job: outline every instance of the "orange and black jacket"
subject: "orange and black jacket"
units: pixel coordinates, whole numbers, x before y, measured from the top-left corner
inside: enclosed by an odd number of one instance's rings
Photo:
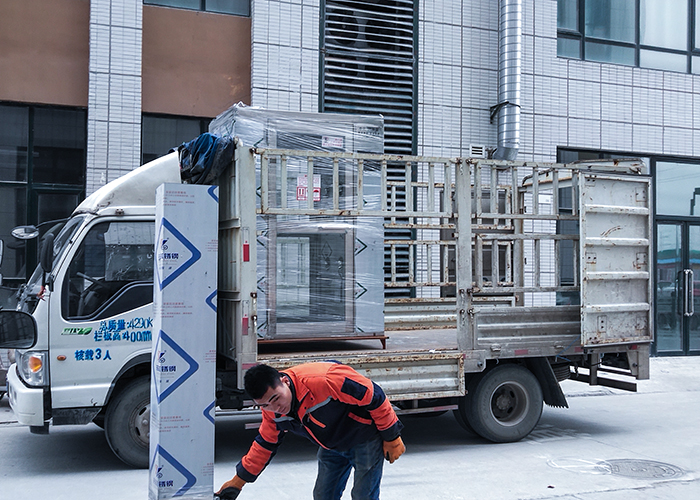
[[[319,362],[299,365],[281,372],[283,377],[289,377],[293,398],[292,409],[288,415],[274,414],[263,410],[263,420],[258,434],[248,452],[237,466],[237,475],[246,482],[254,482],[273,457],[287,432],[292,432],[303,436],[325,448],[343,451],[380,436],[385,441],[391,441],[400,436],[402,425],[381,388],[377,385],[348,366],[333,362]]]

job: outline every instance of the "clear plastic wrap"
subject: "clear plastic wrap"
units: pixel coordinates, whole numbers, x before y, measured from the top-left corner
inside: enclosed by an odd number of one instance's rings
[[[257,276],[258,280],[257,333],[259,338],[269,341],[372,337],[384,335],[383,219],[378,217],[283,215],[264,215],[257,219]],[[339,152],[382,153],[384,126],[382,116],[282,112],[261,109],[238,104],[218,116],[210,125],[210,132],[223,137],[239,137],[246,147]],[[333,207],[334,187],[333,161],[314,163],[313,180],[309,183],[307,160],[304,156],[290,154],[283,167],[278,161],[270,164],[268,182],[275,188],[273,205],[280,206],[281,197],[285,198],[284,206],[291,210],[308,206],[308,197],[313,196],[314,208],[327,209]],[[337,178],[340,209],[357,205],[354,179],[358,174],[355,163],[341,160]],[[363,174],[363,206],[379,208],[380,171],[368,164]],[[256,180],[260,186],[260,169],[258,165]]]

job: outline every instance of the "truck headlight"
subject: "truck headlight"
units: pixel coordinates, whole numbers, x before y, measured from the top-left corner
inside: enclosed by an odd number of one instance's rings
[[[34,386],[42,386],[46,385],[47,379],[46,375],[47,371],[46,360],[48,354],[44,351],[33,351],[19,352],[18,350],[16,357],[17,361],[17,365],[24,381],[29,385]]]

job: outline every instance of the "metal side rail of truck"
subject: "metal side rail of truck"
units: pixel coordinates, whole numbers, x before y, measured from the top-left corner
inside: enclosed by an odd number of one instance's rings
[[[432,157],[249,148],[239,141],[219,181],[219,247],[217,363],[217,404],[220,411],[245,410],[253,405],[243,389],[242,374],[256,363],[266,363],[281,369],[299,363],[331,359],[351,365],[380,384],[400,414],[453,412],[462,426],[493,442],[512,442],[527,436],[539,421],[543,406],[568,407],[559,382],[568,378],[635,391],[637,379],[647,379],[652,328],[650,178],[640,174],[640,161],[557,164]],[[150,350],[152,345],[155,191],[160,184],[182,182],[177,151],[151,162],[101,188],[81,203],[59,231],[48,233],[42,241],[40,265],[22,291],[17,311],[0,311],[0,347],[16,349],[16,362],[8,370],[9,400],[19,422],[39,433],[47,433],[51,425],[94,423],[104,428],[110,446],[125,463],[144,468],[148,460]],[[318,324],[285,324],[284,308],[309,308],[314,282],[342,274],[342,289],[328,299],[326,310],[339,310],[321,336],[301,338],[299,332],[320,328]],[[378,268],[383,298],[376,304],[362,304],[362,277],[347,270],[367,242],[358,237],[362,223],[379,227]],[[321,262],[330,274],[300,270],[295,280],[286,276],[280,261],[291,253]],[[372,306],[379,308],[381,329],[369,332],[356,329]],[[331,260],[326,254],[336,242],[346,257]],[[286,233],[280,229],[289,220],[296,229]],[[323,240],[324,232],[345,234]],[[269,336],[273,326],[286,335]],[[313,242],[320,239],[322,248],[313,250]],[[261,269],[275,269],[262,279]]]

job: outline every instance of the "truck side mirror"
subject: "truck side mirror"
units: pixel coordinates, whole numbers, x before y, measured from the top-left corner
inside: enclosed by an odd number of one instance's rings
[[[13,237],[22,240],[35,239],[39,234],[39,229],[31,224],[26,226],[18,226],[12,229],[11,233]]]
[[[55,237],[53,233],[47,233],[43,239],[40,254],[40,263],[42,270],[46,273],[51,272],[53,265],[53,243]]]
[[[28,349],[35,345],[37,338],[37,327],[34,318],[29,314],[24,312],[11,310],[0,310],[0,348],[17,349]]]

